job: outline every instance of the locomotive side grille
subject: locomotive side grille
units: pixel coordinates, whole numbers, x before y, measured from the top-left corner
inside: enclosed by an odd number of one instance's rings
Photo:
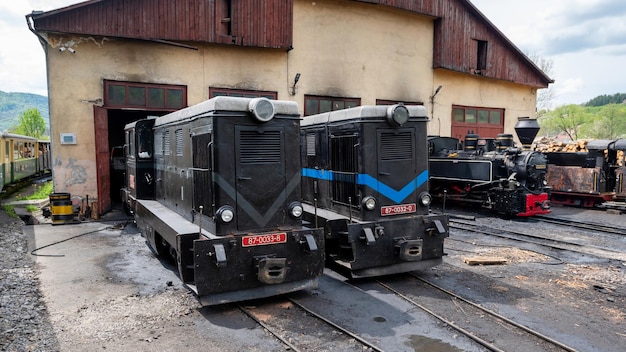
[[[331,168],[334,172],[334,177],[331,184],[333,201],[343,204],[349,204],[353,205],[358,204],[357,188],[356,181],[357,173],[358,169],[357,164],[357,156],[356,147],[358,143],[357,136],[352,135],[348,136],[331,137],[331,148],[330,152],[331,158]]]
[[[306,135],[306,148],[307,156],[315,156],[316,154],[316,136],[314,133],[310,133]]]
[[[182,129],[178,129],[176,130],[175,131],[175,143],[176,155],[178,156],[182,156],[183,154],[183,133]]]
[[[262,133],[255,131],[248,131],[242,130],[240,133],[240,144],[239,153],[241,164],[263,164],[280,163],[281,159],[281,140],[280,131],[265,131]]]
[[[165,155],[170,155],[170,134],[169,130],[168,130],[164,132],[163,141],[164,156]]]
[[[155,138],[154,143],[155,141],[154,149],[155,155],[163,155],[163,134],[161,133],[157,133],[159,134],[155,134]]]
[[[380,156],[381,160],[402,160],[406,159],[411,160],[415,159],[414,153],[412,133],[409,131],[397,133],[389,132],[382,132],[380,136]]]

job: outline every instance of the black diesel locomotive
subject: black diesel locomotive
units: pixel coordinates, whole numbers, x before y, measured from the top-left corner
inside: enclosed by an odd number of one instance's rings
[[[302,121],[302,179],[304,218],[315,227],[325,228],[327,264],[348,277],[369,277],[417,270],[442,263],[444,237],[449,236],[447,215],[429,215],[429,206],[432,199],[428,191],[428,167],[426,133],[427,113],[423,106],[364,106],[305,117]]]
[[[460,141],[450,137],[429,137],[430,188],[434,196],[461,203],[478,205],[498,213],[523,217],[550,213],[550,189],[546,183],[547,159],[542,153],[518,148],[514,146],[512,134],[500,134],[497,139],[481,139],[476,135],[471,133],[466,136],[463,149],[460,149]],[[515,129],[522,144],[529,147],[539,130],[539,125],[535,119],[520,118]]]
[[[195,292],[204,306],[264,297],[315,287],[324,267],[324,240],[322,231],[302,227],[299,144],[300,120],[297,103],[256,98],[217,97],[204,102],[155,119],[145,119],[126,126],[127,186],[122,192],[122,198],[134,212],[137,225],[156,254],[170,254],[175,258],[181,280]]]

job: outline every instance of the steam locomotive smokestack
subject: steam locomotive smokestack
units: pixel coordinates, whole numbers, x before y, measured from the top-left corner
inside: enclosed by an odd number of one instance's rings
[[[540,127],[536,119],[532,119],[528,117],[518,117],[518,122],[515,127],[517,135],[525,150],[530,149],[533,141],[537,134],[540,129]]]

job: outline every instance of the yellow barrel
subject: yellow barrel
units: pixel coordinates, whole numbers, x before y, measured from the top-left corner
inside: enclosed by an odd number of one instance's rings
[[[53,225],[56,224],[63,224],[68,222],[72,222],[74,218],[71,197],[69,193],[53,193],[49,195],[50,203],[50,208],[52,221]]]

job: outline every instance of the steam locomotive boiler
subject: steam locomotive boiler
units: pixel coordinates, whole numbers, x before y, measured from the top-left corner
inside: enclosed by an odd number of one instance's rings
[[[538,121],[527,118],[520,118],[515,128],[519,139],[525,147],[524,150],[514,146],[512,134],[501,134],[495,139],[482,139],[477,135],[470,133],[466,136],[462,150],[460,141],[450,137],[429,137],[429,147],[430,185],[432,194],[439,198],[460,203],[478,205],[498,213],[523,217],[550,213],[550,189],[546,183],[547,160],[544,154],[528,150],[539,129]]]
[[[134,213],[137,225],[157,255],[171,256],[175,259],[181,280],[196,294],[204,306],[271,296],[316,287],[324,266],[324,240],[322,231],[303,227],[300,179],[301,166],[299,151],[300,117],[296,103],[256,98],[217,97],[158,118],[141,120],[126,126],[127,185],[122,192],[122,198]]]
[[[426,112],[423,106],[364,106],[305,117],[302,121],[302,177],[304,217],[314,227],[322,227],[325,233],[328,266],[351,278],[377,276],[423,269],[442,263],[444,238],[448,236],[448,216],[429,214],[429,206],[432,199],[428,191],[428,174],[426,132]]]

